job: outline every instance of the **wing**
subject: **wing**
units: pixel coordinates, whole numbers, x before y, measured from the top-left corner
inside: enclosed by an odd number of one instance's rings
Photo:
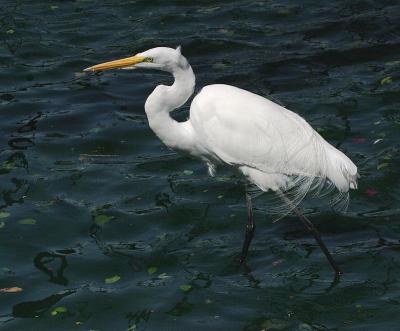
[[[330,201],[337,209],[346,210],[348,202],[348,188],[356,188],[357,168],[344,154],[330,145],[303,119],[298,115],[282,107],[267,99],[247,91],[228,85],[208,85],[194,98],[190,111],[190,121],[202,150],[214,159],[236,167],[254,184],[264,191],[284,191],[291,201],[290,206],[280,199],[272,203],[270,211],[283,216],[292,210],[304,197],[311,190],[320,196],[324,187],[324,194],[330,193],[335,186],[339,189],[339,193]]]
[[[247,91],[228,85],[208,85],[193,100],[190,112],[190,120],[203,148],[220,160],[231,165],[250,167],[266,173],[293,175],[305,175],[312,176],[321,175],[324,169],[321,169],[319,160],[323,155],[323,139],[298,115],[262,97]]]

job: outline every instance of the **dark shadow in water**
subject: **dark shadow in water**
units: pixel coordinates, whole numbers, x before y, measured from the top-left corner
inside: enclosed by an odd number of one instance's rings
[[[137,327],[139,323],[143,322],[147,323],[150,317],[154,310],[144,309],[143,310],[139,310],[133,313],[133,312],[128,313],[126,317],[129,320],[128,325],[128,330],[135,330]]]
[[[33,147],[35,144],[33,140],[34,138],[37,127],[38,120],[43,116],[43,112],[38,112],[36,115],[31,118],[25,123],[17,129],[18,134],[24,134],[32,132],[32,136],[31,138],[25,137],[17,137],[11,138],[8,142],[8,144],[11,148],[19,150],[24,150],[28,148]]]
[[[34,266],[43,272],[50,277],[49,281],[60,285],[64,285],[64,286],[68,284],[68,280],[63,274],[65,270],[68,265],[67,260],[65,256],[60,254],[45,252],[40,252],[34,259]],[[47,266],[47,264],[52,263],[57,259],[60,260],[60,266],[55,270],[51,267]]]
[[[52,295],[41,300],[24,302],[14,305],[12,310],[12,314],[14,317],[25,318],[33,318],[39,316],[62,299],[63,298],[71,294],[75,293],[75,291],[68,291],[61,293]]]
[[[185,315],[191,312],[193,308],[194,305],[188,301],[188,299],[186,295],[185,295],[182,300],[177,303],[176,303],[174,307],[165,313],[175,316],[180,316]]]
[[[12,178],[11,181],[15,186],[15,189],[2,191],[2,197],[5,204],[1,205],[0,204],[0,209],[6,208],[14,204],[15,203],[23,203],[24,201],[24,196],[26,196],[29,190],[29,185],[28,181],[24,179]]]
[[[260,285],[261,281],[253,276],[251,268],[248,266],[246,262],[244,262],[242,266],[243,266],[244,271],[243,274],[249,282],[250,287],[255,288],[259,288],[259,283]]]
[[[13,168],[24,168],[26,171],[28,168],[28,164],[27,160],[25,156],[22,152],[16,152],[12,154],[3,162],[2,168],[1,166],[0,171],[0,175],[3,174],[9,173]]]
[[[37,127],[38,119],[40,119],[43,115],[43,113],[42,112],[38,112],[35,116],[28,120],[25,124],[18,128],[18,133],[23,133],[36,131]]]

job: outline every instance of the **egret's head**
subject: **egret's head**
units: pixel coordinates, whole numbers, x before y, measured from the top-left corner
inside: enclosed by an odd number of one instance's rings
[[[103,63],[84,69],[84,71],[100,71],[120,68],[121,69],[126,69],[145,68],[162,70],[172,72],[178,69],[187,69],[189,65],[185,57],[182,56],[180,46],[176,49],[165,47],[156,47],[137,54],[130,57],[112,61]]]

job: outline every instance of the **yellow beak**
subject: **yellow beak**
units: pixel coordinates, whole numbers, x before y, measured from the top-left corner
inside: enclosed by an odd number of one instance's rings
[[[92,71],[92,72],[96,71],[100,71],[112,69],[121,68],[134,65],[143,62],[146,58],[147,57],[139,56],[131,56],[133,57],[129,57],[117,60],[107,62],[92,66],[85,69],[83,70],[86,71]]]

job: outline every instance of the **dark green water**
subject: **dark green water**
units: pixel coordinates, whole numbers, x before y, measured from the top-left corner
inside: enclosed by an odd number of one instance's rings
[[[396,1],[94,1],[0,1],[0,288],[18,287],[24,289],[16,293],[0,293],[0,330],[301,330],[400,330],[399,238],[400,234],[399,144],[400,134],[400,3]],[[257,231],[246,268],[238,266],[237,261],[243,238],[246,215],[242,189],[224,177],[209,179],[204,165],[167,150],[149,129],[143,109],[146,97],[157,84],[171,82],[171,77],[160,73],[119,71],[90,75],[82,74],[81,69],[106,60],[124,57],[152,47],[181,45],[197,76],[198,87],[217,82],[232,84],[275,99],[304,116],[327,140],[351,156],[362,173],[358,192],[352,192],[349,212],[339,216],[322,204],[306,210],[321,232],[345,274],[334,283],[332,271],[310,235],[293,216],[274,223],[263,210],[262,198],[256,204]],[[176,115],[183,120],[189,108],[185,107]]]

